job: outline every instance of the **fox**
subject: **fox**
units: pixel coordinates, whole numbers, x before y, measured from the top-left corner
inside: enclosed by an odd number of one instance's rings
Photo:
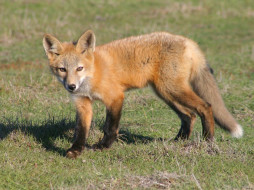
[[[203,138],[209,141],[213,141],[214,135],[215,122],[222,128],[231,133],[233,137],[239,138],[243,136],[243,131],[242,127],[233,117],[226,108],[212,73],[213,71],[207,62],[203,53],[197,43],[185,37],[165,32],[157,32],[136,36],[129,37],[98,46],[95,45],[96,39],[94,32],[91,30],[86,30],[76,42],[60,42],[57,38],[50,34],[45,34],[43,38],[43,45],[49,64],[50,69],[64,87],[69,93],[76,107],[77,123],[75,129],[74,141],[71,147],[67,150],[66,155],[69,158],[76,159],[81,154],[85,147],[86,142],[91,124],[93,114],[92,107],[92,103],[96,100],[102,101],[106,107],[106,117],[103,129],[104,137],[93,147],[97,149],[110,148],[113,142],[117,139],[119,131],[119,124],[123,104],[125,96],[124,92],[131,89],[143,88],[149,85],[154,91],[156,95],[175,111],[181,121],[180,129],[174,140],[184,139],[188,139],[192,133],[197,114],[200,118],[202,123],[202,134]]]

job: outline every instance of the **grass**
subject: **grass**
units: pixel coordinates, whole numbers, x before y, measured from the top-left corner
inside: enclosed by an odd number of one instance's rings
[[[254,148],[254,125],[254,47],[253,43],[254,35],[254,4],[247,0],[238,1],[186,0],[182,1],[122,0],[74,1],[0,0],[0,103],[1,107],[0,112],[0,189],[158,189],[254,189]],[[177,142],[172,141],[179,129],[180,122],[175,113],[156,97],[149,88],[126,93],[126,97],[121,122],[120,137],[109,150],[95,151],[88,148],[76,161],[64,158],[65,151],[72,145],[73,128],[75,124],[75,110],[69,99],[68,94],[50,73],[42,46],[42,37],[44,33],[52,33],[62,40],[68,41],[77,39],[82,32],[89,28],[93,29],[97,38],[97,44],[101,44],[124,37],[158,31],[167,31],[186,36],[198,42],[215,72],[215,76],[225,102],[229,110],[244,128],[245,133],[243,139],[234,139],[216,126],[215,142],[210,144],[201,140],[201,125],[199,120],[196,124],[194,132],[190,140]],[[90,146],[103,136],[101,128],[105,119],[105,107],[99,102],[94,103],[94,116],[88,142]]]

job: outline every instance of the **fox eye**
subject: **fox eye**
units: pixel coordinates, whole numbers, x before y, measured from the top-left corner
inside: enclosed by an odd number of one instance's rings
[[[58,69],[62,72],[66,72],[66,69],[63,67],[59,68]]]
[[[78,71],[82,71],[83,69],[83,67],[81,66],[76,69]]]

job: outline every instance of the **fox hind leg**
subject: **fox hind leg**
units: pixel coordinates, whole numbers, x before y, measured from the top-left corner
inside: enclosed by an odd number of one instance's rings
[[[161,99],[173,109],[181,120],[181,126],[179,131],[176,137],[175,136],[175,140],[184,139],[188,139],[190,136],[192,132],[194,126],[195,120],[196,122],[196,117],[195,113],[186,107],[182,105],[175,101],[173,97],[170,94],[162,92],[162,90],[158,90],[154,85],[153,87],[155,92]]]
[[[176,85],[169,84],[165,85],[165,82],[155,82],[155,88],[158,95],[163,98],[167,102],[169,102],[169,105],[174,105],[171,106],[181,119],[182,121],[182,125],[179,133],[176,138],[182,137],[188,137],[192,131],[195,120],[195,115],[193,112],[197,113],[200,117],[202,122],[203,134],[204,138],[207,139],[212,140],[214,136],[214,123],[212,110],[211,105],[207,103],[203,100],[197,95],[195,93],[192,89],[188,84],[184,84],[178,83],[177,90],[171,87]]]
[[[195,94],[191,88],[183,90],[181,93],[176,94],[175,96],[177,100],[181,105],[185,106],[190,109],[194,111],[200,116],[202,124],[203,132],[203,136],[204,138],[209,140],[213,140],[214,134],[214,121],[213,117],[212,108],[210,104],[203,101],[200,97]]]
[[[196,114],[187,108],[175,102],[174,105],[169,106],[177,113],[177,114],[181,120],[181,127],[176,137],[175,136],[175,140],[184,139],[189,139],[190,136],[193,130],[196,119]]]

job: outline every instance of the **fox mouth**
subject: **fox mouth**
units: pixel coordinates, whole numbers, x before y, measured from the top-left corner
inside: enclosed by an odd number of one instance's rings
[[[75,94],[76,90],[65,89],[67,90],[67,91],[73,94]]]
[[[74,90],[66,88],[67,91],[72,94],[77,94],[79,92],[79,88],[74,89]]]
[[[67,91],[71,93],[74,93],[78,90],[79,86],[74,84],[65,84],[64,86]]]
[[[88,93],[89,95],[91,87],[90,84],[90,77],[87,77],[82,80],[80,80],[80,83],[76,84],[69,84],[65,83],[64,86],[67,91],[72,94],[86,94]]]

